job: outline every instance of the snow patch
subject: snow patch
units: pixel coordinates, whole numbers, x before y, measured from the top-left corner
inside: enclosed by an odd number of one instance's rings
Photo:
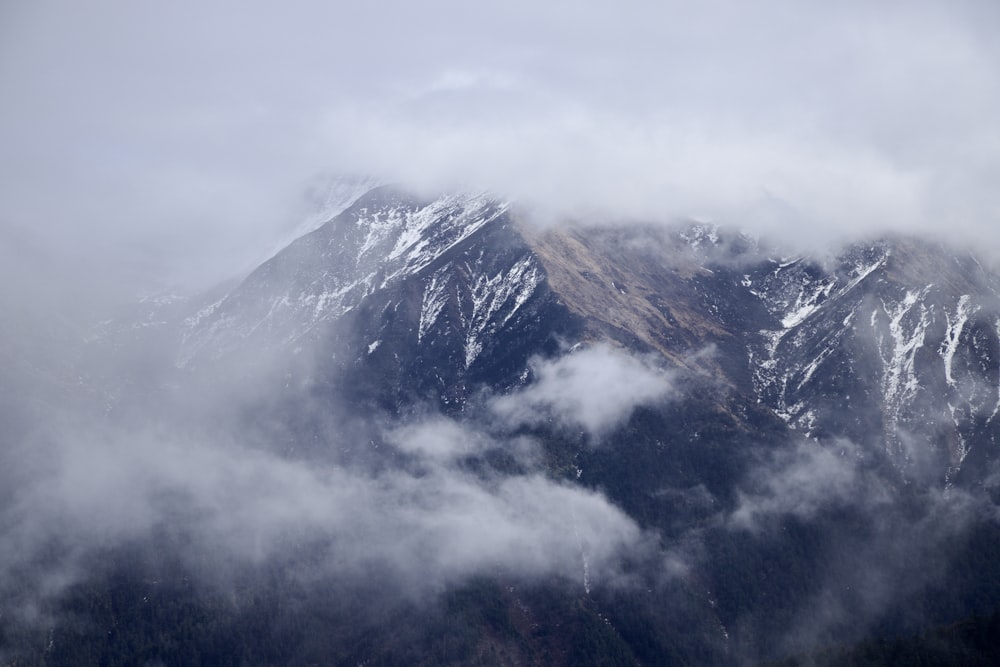
[[[448,299],[447,288],[449,283],[451,266],[447,265],[432,274],[424,291],[418,330],[418,343],[422,341],[424,337],[436,322]]]
[[[271,341],[295,344],[322,322],[332,321],[357,308],[364,299],[376,291],[422,271],[448,251],[506,212],[509,205],[480,195],[448,195],[426,204],[401,203],[395,200],[353,208],[351,221],[344,219],[315,233],[298,239],[285,252],[279,253],[227,296],[186,321],[180,363],[185,364],[195,355],[207,353],[217,359],[251,336],[267,331]],[[418,336],[422,339],[438,317],[443,306],[445,275],[441,274],[425,295]]]
[[[869,264],[859,263],[855,263],[854,276],[840,292],[840,294],[847,293],[859,284],[872,273],[885,265],[890,256],[889,250],[885,250],[887,251],[877,260]]]
[[[903,406],[915,397],[919,387],[915,366],[916,353],[924,344],[932,307],[925,306],[922,301],[932,286],[928,286],[918,292],[907,291],[902,301],[896,304],[882,302],[882,310],[888,318],[888,339],[882,330],[876,326],[879,355],[883,366],[882,391],[888,418],[887,433],[890,441],[894,441],[896,428]],[[877,325],[877,310],[871,321]]]
[[[532,255],[525,255],[506,272],[502,272],[492,276],[478,276],[472,287],[472,312],[467,321],[467,331],[465,345],[465,361],[468,369],[482,351],[484,338],[498,328],[503,327],[531,297],[542,279],[542,275]],[[501,320],[497,321],[495,317],[505,310]]]
[[[945,377],[947,384],[951,387],[955,387],[956,383],[952,373],[954,355],[958,347],[961,335],[970,315],[975,313],[979,308],[970,306],[970,295],[966,294],[960,297],[956,310],[954,318],[945,310],[945,316],[947,323],[947,328],[944,340],[939,351],[944,363]]]
[[[719,244],[718,226],[708,223],[698,223],[692,225],[686,230],[680,233],[680,237],[689,244],[691,248],[696,250],[705,245],[715,246]]]
[[[411,275],[421,270],[487,224],[497,219],[508,210],[509,204],[495,202],[485,194],[473,196],[450,196],[444,197],[423,208],[391,211],[389,216],[393,229],[398,231],[394,245],[387,255],[387,264],[401,264],[384,279],[383,287],[402,274]]]
[[[784,329],[790,329],[799,325],[821,306],[822,301],[828,297],[836,282],[821,283],[812,290],[803,289],[797,297],[791,311],[782,318],[781,324]]]
[[[996,403],[993,411],[988,421],[992,421],[1000,411],[1000,378],[998,378],[997,394],[998,394]],[[994,323],[994,326],[999,339],[1000,337],[1000,318],[997,318]]]

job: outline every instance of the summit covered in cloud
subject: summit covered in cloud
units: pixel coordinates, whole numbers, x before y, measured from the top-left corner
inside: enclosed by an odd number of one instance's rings
[[[257,3],[142,7],[108,1],[94,5],[17,3],[4,7],[0,75],[8,92],[0,125],[4,148],[0,220],[172,279],[203,284],[250,268],[301,215],[301,185],[319,171],[367,173],[431,190],[489,190],[537,209],[540,218],[699,219],[743,226],[811,248],[855,233],[915,230],[973,242],[996,227],[997,113],[996,7],[988,2],[886,4],[851,2],[818,8],[771,0],[749,7],[736,3],[628,5],[607,2],[479,5],[475,10],[455,2],[392,3],[374,8],[306,2],[289,11]]]

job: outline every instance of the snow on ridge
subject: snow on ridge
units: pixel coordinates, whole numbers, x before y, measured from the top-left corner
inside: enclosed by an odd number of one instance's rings
[[[383,184],[382,180],[369,176],[356,177],[347,176],[332,179],[323,189],[323,193],[317,200],[313,209],[293,231],[283,237],[267,255],[270,259],[297,239],[316,230],[349,208],[367,193]]]
[[[822,282],[810,293],[805,285],[800,291],[792,308],[781,320],[781,324],[784,329],[790,329],[796,327],[808,318],[811,314],[819,309],[824,299],[828,297],[832,289],[836,285],[836,280]]]
[[[772,263],[776,264],[775,275],[781,270],[796,265],[802,261],[802,256],[793,256],[791,257],[785,257],[777,259],[770,259]]]
[[[392,247],[387,249],[387,271],[381,287],[404,275],[411,275],[418,272],[480,229],[504,215],[509,209],[509,204],[496,200],[484,193],[472,195],[448,195],[415,210],[405,207],[391,210],[388,215],[393,225],[394,241]]]
[[[714,246],[718,245],[720,240],[719,231],[719,226],[712,223],[693,223],[685,230],[679,233],[680,238],[689,244],[691,248],[696,250],[702,247],[707,242],[708,245]]]
[[[186,321],[181,364],[198,355],[220,356],[252,336],[267,335],[272,344],[292,344],[310,334],[321,322],[333,321],[356,308],[369,295],[419,273],[464,240],[507,212],[509,205],[485,194],[447,195],[420,205],[405,196],[391,195],[387,197],[376,194],[351,212],[352,219],[325,228],[320,236],[308,235],[295,240],[286,250],[271,259],[232,292]],[[422,307],[418,338],[422,340],[438,317],[447,299],[448,274],[438,272],[432,277]],[[272,276],[282,276],[278,282]]]
[[[860,262],[856,262],[853,269],[854,276],[842,290],[840,290],[840,294],[844,294],[850,291],[864,280],[875,271],[886,264],[891,254],[888,248],[884,248],[883,254],[876,260],[868,264]]]
[[[803,257],[768,258],[771,267],[757,282],[757,289],[749,289],[755,283],[749,274],[742,277],[741,284],[759,299],[777,321],[778,329],[758,331],[763,343],[763,357],[754,363],[753,378],[754,385],[759,395],[774,391],[777,408],[776,412],[790,425],[803,406],[788,406],[786,395],[790,386],[800,389],[809,381],[818,367],[830,355],[829,350],[803,367],[786,369],[787,372],[779,372],[778,346],[790,335],[794,336],[797,328],[825,305],[838,281],[837,276],[817,277],[812,274],[809,266],[803,264]],[[792,385],[794,375],[799,375],[800,379]]]
[[[467,263],[464,268],[471,277],[468,295],[471,305],[471,313],[464,308],[460,308],[464,340],[463,345],[466,368],[470,367],[482,351],[485,337],[507,324],[534,293],[544,276],[533,255],[526,254],[508,268],[491,275],[479,272]],[[417,335],[418,343],[423,341],[436,324],[449,299],[458,298],[460,294],[453,288],[452,277],[456,267],[450,263],[441,267],[425,279]],[[478,227],[495,218],[500,212],[482,214],[470,227]],[[448,247],[453,247],[458,241],[454,241]]]

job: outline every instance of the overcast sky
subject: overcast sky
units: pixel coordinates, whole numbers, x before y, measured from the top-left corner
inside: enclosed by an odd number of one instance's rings
[[[883,228],[956,232],[991,242],[1000,216],[1000,3],[983,2],[523,2],[394,1],[382,2],[47,2],[7,0],[0,8],[0,225],[60,239],[63,252],[123,259],[166,275],[214,279],[248,264],[305,215],[302,193],[320,173],[363,172],[428,187],[464,186],[490,188],[553,215],[667,219],[690,216],[825,242],[837,233]]]

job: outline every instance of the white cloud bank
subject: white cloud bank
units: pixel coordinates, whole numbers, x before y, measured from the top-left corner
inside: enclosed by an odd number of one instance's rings
[[[623,557],[642,552],[650,539],[631,519],[599,493],[548,478],[536,469],[518,475],[481,475],[461,467],[461,459],[506,444],[441,417],[405,425],[389,433],[387,440],[412,457],[403,465],[379,470],[287,458],[264,449],[241,445],[232,437],[204,437],[130,429],[73,427],[51,432],[49,439],[8,448],[0,478],[4,488],[0,503],[0,583],[13,584],[21,572],[34,572],[37,596],[56,595],[85,574],[84,563],[101,551],[147,540],[162,528],[185,536],[184,556],[199,570],[207,563],[261,564],[273,558],[288,559],[307,549],[318,576],[370,577],[376,571],[402,595],[424,597],[472,575],[501,572],[524,577],[553,576],[598,586],[615,584]],[[530,442],[514,441],[509,449],[528,462],[534,455]],[[53,561],[41,557],[54,550],[62,555]]]
[[[674,396],[673,373],[659,368],[626,352],[602,343],[571,352],[553,360],[534,360],[530,365],[535,378],[531,384],[508,395],[496,397],[491,403],[491,410],[508,424],[539,424],[553,422],[561,426],[581,428],[594,440],[625,421],[637,407],[665,400]]]
[[[784,1],[703,3],[517,2],[467,4],[440,0],[427,3],[358,4],[302,2],[280,7],[263,3],[5,3],[0,16],[0,82],[6,102],[0,110],[0,223],[31,227],[54,242],[194,279],[245,267],[296,221],[296,198],[309,176],[324,169],[371,172],[433,188],[457,184],[494,189],[550,213],[626,217],[707,217],[812,244],[884,228],[936,232],[968,239],[989,238],[1000,219],[1000,129],[1000,47],[995,38],[1000,12],[995,1],[817,4]]]

